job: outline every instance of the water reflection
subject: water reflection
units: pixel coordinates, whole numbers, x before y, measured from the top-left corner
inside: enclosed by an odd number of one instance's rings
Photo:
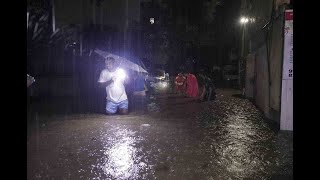
[[[230,178],[235,179],[243,179],[250,176],[253,179],[260,179],[263,177],[270,177],[272,173],[278,170],[278,155],[274,140],[275,140],[274,132],[269,128],[255,108],[249,102],[236,99],[230,99],[230,101],[219,102],[219,108],[213,107],[207,110],[204,115],[198,117],[209,120],[201,120],[210,130],[205,133],[205,140],[203,144],[207,144],[211,141],[211,148],[213,149],[211,157],[212,157],[213,166],[218,173],[219,179],[226,179]]]
[[[226,122],[229,122],[227,126],[225,127],[228,129],[228,133],[225,136],[226,141],[227,139],[229,145],[227,146],[226,150],[229,151],[228,155],[231,160],[231,161],[227,169],[228,172],[233,173],[239,176],[247,177],[250,172],[251,168],[248,168],[249,164],[250,154],[249,152],[252,145],[252,139],[248,136],[252,135],[251,136],[256,134],[255,129],[251,129],[250,127],[251,123],[249,122],[245,122],[245,118],[240,114],[241,115],[232,115],[228,118]]]
[[[116,144],[109,150],[104,153],[108,156],[108,160],[106,163],[104,167],[104,171],[106,174],[116,178],[129,178],[131,174],[134,174],[134,170],[133,165],[134,165],[133,156],[135,149],[129,144],[133,142],[132,141],[131,138],[127,137],[121,140],[123,141]]]
[[[138,176],[139,171],[136,165],[135,167],[135,160],[137,152],[137,148],[133,146],[135,146],[135,133],[129,130],[125,129],[117,129],[114,137],[117,137],[117,139],[108,139],[112,142],[107,142],[106,145],[104,154],[105,156],[105,160],[103,166],[101,167],[103,170],[105,175],[110,178],[121,179],[127,179]]]

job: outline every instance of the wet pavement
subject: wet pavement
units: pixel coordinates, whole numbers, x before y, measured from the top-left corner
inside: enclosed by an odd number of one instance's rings
[[[108,116],[97,114],[78,114],[66,116],[36,117],[36,125],[30,125],[28,129],[27,148],[27,167],[28,179],[184,179],[206,179],[210,180],[249,179],[292,179],[293,167],[292,148],[292,132],[279,132],[270,125],[250,101],[232,96],[237,91],[229,90],[218,90],[216,101],[200,103],[195,100],[171,94],[164,94],[156,95],[149,104],[150,114],[144,115]]]

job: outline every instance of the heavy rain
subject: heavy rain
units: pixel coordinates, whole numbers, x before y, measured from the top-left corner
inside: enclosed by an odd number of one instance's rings
[[[27,179],[117,179],[121,180],[132,179],[188,180],[201,179],[207,180],[278,179],[293,179],[292,75],[292,52],[287,51],[292,43],[292,1],[252,1],[202,0],[198,1],[166,0],[48,0],[42,1],[28,0],[27,13],[27,33],[28,37],[27,56],[27,99]],[[280,38],[282,33],[289,34]]]

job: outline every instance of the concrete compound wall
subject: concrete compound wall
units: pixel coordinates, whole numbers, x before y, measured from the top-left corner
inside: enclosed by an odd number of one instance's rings
[[[279,18],[274,21],[272,26],[270,38],[271,42],[270,47],[270,65],[271,83],[269,89],[270,87],[270,114],[271,118],[278,122],[280,122],[280,110],[281,104],[280,106],[281,98],[281,88],[282,80],[281,82],[282,74],[283,50],[283,28],[284,24],[283,15],[280,15]],[[279,9],[280,13],[284,9]]]
[[[253,99],[255,96],[255,62],[255,54],[250,54],[247,56],[246,63],[246,71],[245,88],[245,96],[248,98]]]
[[[264,112],[266,116],[268,116],[269,110],[269,87],[268,83],[269,79],[268,71],[267,52],[266,45],[264,45],[256,51],[256,56],[255,69],[256,73],[255,90],[255,102],[258,107]]]
[[[283,15],[280,14],[277,19],[274,20],[269,30],[267,38],[268,42],[263,43],[262,45],[247,56],[246,65],[246,90],[245,94],[247,98],[252,98],[257,106],[262,110],[267,117],[279,123],[280,123],[281,91],[281,84],[283,53],[283,27],[284,23],[283,19]],[[279,8],[278,13],[284,12],[284,8]],[[270,76],[270,82],[268,81]]]

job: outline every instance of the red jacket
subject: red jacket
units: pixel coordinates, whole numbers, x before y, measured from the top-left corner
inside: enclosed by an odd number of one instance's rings
[[[197,97],[199,95],[199,91],[197,79],[195,75],[189,73],[187,76],[187,78],[186,82],[187,88],[186,92],[187,96],[192,97]]]

